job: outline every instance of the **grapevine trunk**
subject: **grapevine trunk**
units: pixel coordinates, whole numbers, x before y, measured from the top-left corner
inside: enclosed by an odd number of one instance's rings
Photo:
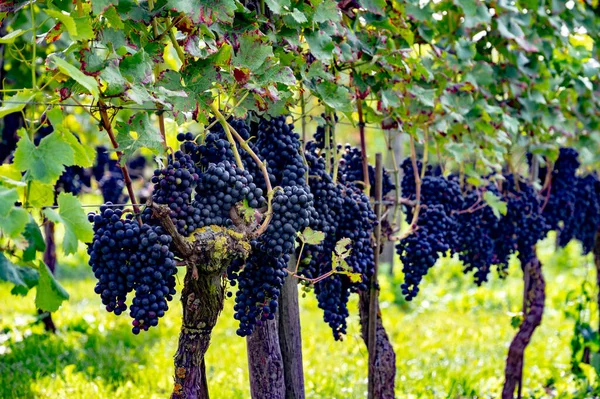
[[[178,347],[175,357],[175,384],[171,399],[209,399],[205,370],[204,356],[210,344],[211,334],[223,307],[225,290],[221,275],[217,273],[195,276],[189,267],[186,275],[181,298],[183,309],[183,322],[180,334]]]
[[[396,359],[395,353],[385,329],[382,323],[382,319],[378,302],[377,306],[376,337],[376,344],[375,348],[368,348],[368,328],[369,308],[370,298],[369,291],[359,292],[359,307],[362,338],[367,346],[368,351],[375,350],[375,361],[374,384],[373,395],[375,399],[395,399],[394,388],[396,369],[395,363]]]
[[[284,372],[283,361],[280,347],[278,331],[278,324],[277,320],[268,320],[257,327],[253,333],[247,337],[247,344],[248,362],[251,396],[254,399],[285,399],[286,395],[286,389],[284,381]]]
[[[282,288],[280,299],[280,304],[278,316],[279,332],[279,340],[284,368],[284,377],[286,393],[286,399],[305,399],[303,366],[302,361],[302,342],[299,311],[297,279],[292,276],[288,275]],[[289,264],[295,265],[295,259],[293,256]]]
[[[524,268],[524,275],[527,274],[527,278],[523,280],[527,282],[526,299],[527,307],[524,319],[516,335],[510,345],[507,358],[505,370],[505,381],[502,394],[502,399],[512,399],[518,383],[521,380],[523,368],[524,352],[535,330],[541,323],[544,308],[545,294],[545,283],[539,259],[535,255]]]

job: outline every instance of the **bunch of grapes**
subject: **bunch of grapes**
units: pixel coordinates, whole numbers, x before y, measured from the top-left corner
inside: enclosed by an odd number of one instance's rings
[[[546,235],[550,227],[541,212],[541,201],[534,189],[527,181],[518,178],[511,174],[506,176],[501,189],[502,199],[507,205],[507,213],[500,219],[495,237],[495,251],[494,262],[498,264],[500,272],[505,272],[508,266],[508,259],[511,254],[518,251],[520,260],[523,265],[530,261],[534,254],[534,245]]]
[[[419,284],[428,271],[436,262],[440,255],[447,252],[453,246],[456,241],[455,225],[456,223],[441,204],[422,205],[414,232],[401,240],[396,246],[396,251],[400,256],[403,266],[404,282],[401,286],[402,293],[409,302],[419,293]]]
[[[574,237],[582,243],[583,251],[587,254],[593,250],[595,238],[597,232],[600,225],[600,183],[596,175],[591,174],[581,178],[577,178],[574,191],[576,198],[574,215],[571,225],[576,226],[574,230]],[[562,232],[560,238],[563,239]]]
[[[344,181],[355,184],[362,184],[364,180],[362,153],[360,149],[350,146],[348,143],[345,147],[345,151],[340,161],[340,167],[339,171]],[[382,195],[384,196],[395,189],[395,185],[392,183],[391,178],[386,169],[383,169],[382,184]],[[375,169],[372,165],[368,165],[368,171],[369,181],[371,185],[370,190],[370,196],[375,198]]]
[[[576,150],[569,148],[560,148],[559,155],[551,174],[550,191],[548,201],[543,211],[545,217],[551,229],[558,230],[563,237],[558,239],[564,244],[568,243],[572,237],[572,232],[566,231],[562,232],[563,227],[568,230],[570,221],[574,214],[576,197],[573,187],[576,177],[576,172],[580,164],[578,160],[578,154]],[[561,227],[560,222],[563,223]]]
[[[125,184],[124,180],[123,175],[120,169],[116,169],[104,175],[104,176],[99,182],[99,186],[105,203],[111,202],[115,204],[122,204],[128,202],[128,196],[124,192]]]
[[[155,170],[152,180],[154,184],[154,189],[152,199],[158,204],[168,205],[170,212],[170,217],[177,228],[179,233],[185,236],[190,235],[196,228],[198,221],[200,210],[196,209],[191,205],[194,188],[199,177],[196,171],[196,167],[190,156],[180,151],[176,151],[173,158],[169,158],[168,163],[164,168]],[[146,212],[145,217],[149,218],[150,214]]]
[[[135,289],[135,294],[130,311],[130,316],[134,319],[132,331],[136,334],[158,324],[158,320],[168,308],[167,303],[175,293],[175,283],[176,265],[173,252],[170,251],[171,237],[165,233],[160,226],[146,224],[140,225],[131,213],[125,216],[121,209],[112,209],[110,202],[100,207],[100,213],[91,213],[88,217],[94,226],[94,235],[92,243],[88,246],[89,262],[98,281],[94,291],[99,294],[107,311],[120,315],[127,309],[126,298],[128,293]]]
[[[336,340],[342,339],[347,327],[346,321],[348,314],[347,304],[350,293],[367,289],[369,280],[373,273],[373,248],[371,237],[376,220],[375,215],[371,208],[369,201],[355,181],[346,181],[335,183],[327,172],[324,158],[320,157],[319,145],[309,141],[306,146],[313,149],[305,153],[309,168],[309,186],[315,197],[315,208],[318,216],[310,227],[325,233],[325,239],[320,244],[308,245],[304,248],[300,274],[311,279],[321,276],[331,271],[344,271],[340,266],[335,264],[332,255],[338,241],[344,238],[351,239],[351,253],[345,260],[350,272],[360,275],[360,281],[354,282],[345,274],[337,273],[316,283],[314,287],[319,306],[324,312],[324,320],[329,324]]]
[[[227,270],[232,285],[238,284],[239,288],[236,294],[235,318],[240,321],[240,327],[237,332],[241,337],[251,334],[256,324],[268,319],[272,319],[277,308],[277,301],[286,273],[285,268],[294,249],[297,234],[312,223],[316,216],[312,195],[305,179],[306,170],[300,151],[301,146],[298,135],[293,131],[293,125],[285,124],[285,116],[268,120],[262,120],[248,131],[258,139],[254,147],[261,158],[268,160],[273,175],[272,184],[283,188],[274,194],[272,201],[272,218],[265,233],[252,242],[252,254],[246,261],[245,265],[234,264]]]
[[[195,200],[191,205],[199,219],[194,216],[196,229],[210,224],[229,226],[233,224],[230,214],[232,207],[236,204],[242,202],[248,206],[255,209],[265,206],[266,201],[263,195],[263,190],[256,186],[251,175],[246,171],[236,167],[228,161],[223,161],[216,164],[211,164],[202,175],[196,188]]]
[[[493,185],[489,185],[483,189],[474,187],[469,190],[464,197],[464,211],[458,213],[456,217],[457,229],[457,247],[455,252],[459,252],[459,257],[464,265],[464,273],[474,271],[474,276],[475,282],[478,286],[487,281],[491,265],[494,263],[494,236],[498,227],[498,219],[494,214],[491,208],[483,203],[483,196],[485,191],[490,191],[499,196],[497,188]]]

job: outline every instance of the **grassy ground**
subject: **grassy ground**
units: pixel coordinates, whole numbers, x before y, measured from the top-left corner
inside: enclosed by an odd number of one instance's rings
[[[24,299],[11,297],[9,286],[0,284],[0,398],[128,398],[166,398],[171,392],[172,359],[177,341],[180,306],[177,301],[157,328],[139,336],[131,335],[128,318],[106,313],[92,290],[94,283],[82,259],[73,261],[80,266],[61,265],[60,280],[71,294],[71,300],[54,316],[60,331],[55,335],[44,334],[40,326],[34,324],[33,294]],[[396,384],[398,398],[498,398],[503,379],[504,358],[515,330],[511,325],[511,318],[521,309],[522,283],[518,264],[511,265],[510,276],[504,281],[494,276],[487,286],[478,289],[471,282],[471,277],[462,275],[457,260],[445,259],[436,266],[423,284],[423,291],[413,303],[406,303],[398,296],[399,279],[382,278],[382,305],[385,325],[396,350],[398,370]],[[575,380],[570,372],[570,342],[574,322],[565,316],[565,309],[574,305],[567,301],[568,292],[580,289],[584,281],[593,281],[595,277],[589,258],[580,257],[576,246],[554,253],[548,245],[542,245],[539,251],[544,267],[547,284],[546,310],[541,328],[537,330],[526,354],[524,398],[591,398],[584,383]],[[359,333],[355,297],[352,301],[348,335],[344,342],[334,342],[312,295],[301,299],[306,387],[308,398],[366,398],[367,355]],[[213,343],[207,355],[208,376],[213,398],[249,398],[244,339],[235,336],[235,322],[232,317],[232,301],[228,299],[226,307],[213,334]]]

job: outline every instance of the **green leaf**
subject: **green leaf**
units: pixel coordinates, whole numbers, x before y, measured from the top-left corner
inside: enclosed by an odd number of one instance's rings
[[[17,202],[19,198],[18,194],[16,189],[8,189],[0,185],[0,217],[7,217],[15,206],[15,202]]]
[[[107,68],[103,69],[99,77],[106,82],[107,87],[104,94],[108,96],[116,96],[122,94],[126,90],[128,86],[128,82],[122,75],[120,70],[116,66],[111,64]]]
[[[341,15],[339,10],[337,6],[337,2],[333,0],[323,0],[317,7],[314,14],[313,18],[313,22],[318,23],[338,23],[341,19]]]
[[[29,290],[37,284],[39,276],[37,271],[31,267],[27,266],[19,266],[15,265],[0,251],[0,280],[12,283],[14,286],[11,293],[15,295],[26,295]]]
[[[334,251],[336,255],[343,258],[347,257],[350,253],[352,249],[347,247],[350,246],[352,242],[350,238],[341,238],[336,244]]]
[[[89,4],[93,5],[92,6],[92,10],[94,14],[99,15],[103,13],[109,7],[114,4],[118,4],[118,0],[95,0]]]
[[[46,248],[45,242],[39,227],[35,220],[30,215],[30,221],[26,224],[25,229],[23,234],[24,238],[28,241],[28,246],[23,252],[23,261],[28,262],[36,259],[36,252],[43,252]]]
[[[95,151],[93,147],[83,145],[71,131],[64,126],[63,112],[58,108],[54,108],[49,111],[46,114],[55,131],[61,132],[65,141],[69,143],[74,153],[74,163],[83,167],[91,167],[93,164],[95,155]]]
[[[153,74],[153,64],[149,55],[142,49],[136,53],[123,59],[120,64],[120,71],[123,77],[127,78],[131,82],[135,84],[146,83],[151,82]]]
[[[66,29],[71,37],[75,41],[86,40],[90,40],[94,38],[94,33],[92,27],[92,22],[89,16],[85,16],[74,18],[70,14],[65,11],[50,9],[45,9],[44,12],[48,15],[60,21]]]
[[[316,85],[316,93],[326,105],[339,112],[348,113],[353,111],[350,94],[347,88],[343,86],[338,86],[335,82],[323,81]]]
[[[123,153],[122,160],[126,161],[138,150],[144,148],[151,151],[157,155],[163,148],[162,138],[160,132],[155,125],[151,122],[147,112],[138,112],[126,123],[117,123],[116,127],[117,133],[116,139],[119,144],[119,148]]]
[[[409,92],[416,97],[419,102],[424,105],[430,107],[434,107],[435,103],[434,102],[436,95],[436,89],[426,89],[419,86],[415,84],[409,88]]]
[[[466,17],[471,17],[475,16],[477,9],[477,4],[475,0],[454,0],[454,3],[458,6],[463,9],[463,13],[464,12]]]
[[[58,68],[62,73],[70,77],[86,89],[89,90],[87,91],[95,97],[93,98],[98,98],[99,94],[98,86],[96,81],[93,77],[85,75],[82,71],[73,65],[55,55],[48,57]]]
[[[499,197],[490,191],[485,191],[483,197],[484,201],[488,204],[497,218],[500,219],[501,215],[506,215],[507,211],[507,206],[506,202],[502,201]]]
[[[267,44],[267,37],[254,34],[250,34],[246,33],[239,38],[240,45],[239,50],[232,60],[232,65],[241,68],[247,68],[252,72],[254,72],[262,66],[268,59],[273,57],[273,49],[271,45]]]
[[[310,48],[311,53],[316,59],[321,60],[325,63],[330,62],[333,58],[333,53],[335,46],[330,36],[321,30],[309,33],[305,35],[306,40]]]
[[[300,11],[299,9],[295,8],[294,8],[292,12],[290,14],[296,22],[300,24],[304,23],[308,21],[305,14]]]
[[[21,279],[25,284],[23,285],[16,285],[11,289],[11,294],[25,296],[29,292],[31,288],[35,287],[39,281],[39,275],[38,270],[34,268],[29,266],[17,266],[16,270],[19,275]]]
[[[360,0],[361,5],[370,12],[379,15],[384,15],[385,13],[386,1],[384,0]]]
[[[12,96],[5,99],[2,106],[0,108],[0,118],[2,118],[9,114],[22,111],[25,107],[35,96],[34,92],[30,90],[24,90]]]
[[[265,0],[265,2],[268,7],[273,13],[278,15],[283,13],[285,10],[290,8],[291,6],[290,0]]]
[[[7,235],[10,238],[15,238],[19,236],[23,231],[29,219],[29,215],[27,211],[21,207],[17,207],[13,206],[13,207],[7,216],[4,217],[0,216],[0,231]]]
[[[42,262],[39,263],[39,279],[35,301],[36,307],[44,311],[53,312],[59,309],[63,301],[69,299],[69,294],[56,280],[46,265]]]
[[[45,184],[35,180],[29,182],[29,205],[35,207],[40,208],[44,206],[54,205],[55,188],[53,184]]]
[[[16,167],[23,171],[28,170],[34,180],[38,180],[43,183],[54,184],[63,172],[65,166],[73,165],[74,161],[74,153],[69,143],[64,140],[59,133],[54,132],[42,139],[37,147],[34,144],[26,134],[23,134],[18,143],[14,156],[14,163]]]
[[[11,262],[9,260],[4,254],[5,253],[0,252],[0,280],[9,282],[15,285],[25,285],[25,283],[21,277],[17,270],[17,266],[16,266]]]
[[[63,242],[63,250],[65,254],[72,254],[77,251],[78,241],[87,242],[91,242],[93,235],[93,230],[91,225],[88,221],[85,213],[78,198],[69,193],[61,193],[58,198],[59,211],[57,212],[53,209],[46,209],[44,212],[49,219],[56,223],[63,223],[65,230],[65,234]]]
[[[306,244],[311,245],[316,245],[321,243],[325,238],[325,233],[311,229],[310,227],[306,227],[302,233],[298,233],[299,238]]]
[[[12,32],[0,38],[0,44],[12,44],[19,37],[25,33],[26,32],[21,29],[17,29]]]
[[[172,10],[180,12],[192,19],[192,21],[198,24],[207,24],[209,25],[216,22],[231,23],[233,20],[234,13],[237,8],[234,0],[167,0],[167,7]]]

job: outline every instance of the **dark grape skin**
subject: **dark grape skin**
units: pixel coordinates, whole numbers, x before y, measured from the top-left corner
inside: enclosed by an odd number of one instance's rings
[[[371,240],[376,218],[369,201],[355,180],[341,178],[336,184],[326,171],[325,160],[320,156],[318,137],[317,141],[307,143],[305,155],[309,168],[309,186],[315,197],[315,207],[317,215],[311,228],[325,233],[325,239],[321,244],[305,246],[300,274],[308,278],[316,278],[332,270],[332,254],[338,241],[343,238],[350,238],[352,251],[346,261],[351,271],[361,276],[361,282],[352,282],[347,275],[335,274],[315,284],[314,289],[320,307],[324,312],[324,321],[331,327],[334,339],[341,340],[346,333],[348,312],[347,303],[351,293],[367,289],[369,280],[373,274],[374,260],[373,246]]]
[[[100,296],[107,311],[120,315],[127,309],[126,301],[128,293],[135,290],[135,295],[130,308],[130,315],[132,319],[132,332],[136,334],[157,325],[159,320],[168,308],[167,302],[172,300],[175,290],[175,275],[177,271],[173,252],[170,251],[171,237],[163,231],[162,226],[146,224],[140,225],[131,213],[124,216],[122,209],[113,209],[112,204],[108,203],[100,207],[100,213],[90,213],[87,218],[94,224],[94,236],[92,242],[88,247],[89,261],[95,276],[98,280],[94,291]]]
[[[283,189],[275,193],[272,201],[273,215],[266,232],[257,239],[251,242],[253,252],[244,265],[232,264],[228,270],[228,275],[232,285],[240,286],[236,295],[235,318],[241,322],[237,332],[241,337],[252,334],[256,325],[273,318],[278,305],[277,301],[286,273],[284,269],[294,248],[297,233],[311,224],[316,216],[313,203],[313,197],[305,180],[306,167],[300,154],[301,143],[297,134],[293,130],[293,126],[285,123],[285,116],[268,120],[263,119],[252,127],[244,126],[237,120],[234,127],[243,137],[250,134],[258,139],[253,149],[261,158],[266,159],[271,167],[271,183]],[[253,176],[258,177],[262,175],[252,160],[242,153],[242,158]]]

